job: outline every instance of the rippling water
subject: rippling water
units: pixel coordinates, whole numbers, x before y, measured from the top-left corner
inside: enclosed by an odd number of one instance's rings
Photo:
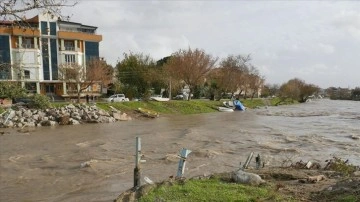
[[[352,164],[360,165],[360,130],[360,102],[319,100],[303,104],[289,106],[271,107],[242,112],[220,113],[180,116],[169,116],[147,121],[136,120],[128,122],[120,122],[108,124],[94,124],[48,128],[38,128],[28,133],[18,133],[7,128],[4,135],[0,136],[0,201],[112,201],[122,192],[133,186],[133,171],[135,159],[135,139],[138,135],[142,140],[142,150],[146,163],[142,164],[142,177],[146,176],[156,182],[176,174],[178,161],[177,156],[182,147],[192,150],[187,161],[185,176],[189,177],[217,172],[231,171],[239,167],[240,162],[244,162],[251,151],[261,155],[268,166],[275,166],[300,160],[309,161],[316,161],[323,165],[325,160],[335,156],[350,160]],[[91,166],[82,168],[81,163],[91,161]]]

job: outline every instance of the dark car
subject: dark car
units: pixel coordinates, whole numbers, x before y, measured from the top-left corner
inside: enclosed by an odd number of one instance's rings
[[[30,106],[34,103],[33,99],[32,99],[28,97],[24,97],[20,98],[16,98],[12,99],[12,104],[21,105]]]

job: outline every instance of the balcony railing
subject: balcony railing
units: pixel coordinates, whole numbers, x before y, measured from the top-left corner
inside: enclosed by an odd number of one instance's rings
[[[75,51],[75,47],[73,46],[65,46],[65,50],[68,51]]]
[[[23,44],[22,43],[21,48],[28,49],[34,49],[35,47],[35,45],[33,44]]]

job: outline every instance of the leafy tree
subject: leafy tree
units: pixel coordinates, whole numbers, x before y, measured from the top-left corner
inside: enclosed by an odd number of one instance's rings
[[[262,97],[277,96],[279,91],[280,86],[277,84],[267,84],[263,86],[262,91]]]
[[[157,74],[151,71],[155,69],[156,64],[152,58],[148,55],[145,55],[141,53],[136,54],[131,52],[129,53],[124,53],[124,59],[117,63],[116,67],[118,80],[123,84],[124,84],[124,88],[126,92],[124,92],[127,96],[131,98],[130,94],[135,97],[139,97],[141,96],[145,99],[149,98],[150,96],[151,83],[155,80]]]
[[[190,49],[184,50],[180,50],[174,53],[171,58],[166,64],[167,71],[168,71],[171,77],[176,79],[181,80],[188,86],[190,90],[189,95],[191,95],[194,91],[196,86],[200,85],[205,83],[205,76],[211,71],[209,70],[213,69],[218,58],[213,58],[211,55],[207,54],[202,50],[198,49],[193,50],[189,48]],[[188,96],[188,100],[190,100],[192,96]]]
[[[286,98],[290,98],[299,102],[306,102],[310,95],[311,96],[315,94],[315,93],[319,91],[319,87],[316,86],[312,84],[308,84],[304,82],[304,81],[297,78],[294,78],[283,84],[280,88],[280,94],[281,98],[285,99]]]
[[[63,64],[59,66],[59,79],[60,79],[69,83],[75,84],[75,87],[77,95],[77,101],[79,104],[80,100],[81,94],[84,90],[88,88],[94,84],[98,83],[102,84],[106,86],[112,81],[113,73],[113,68],[109,65],[105,61],[97,59],[89,60],[87,66],[85,67],[75,63],[71,64]]]
[[[262,88],[264,83],[265,78],[260,75],[260,74],[257,68],[253,66],[251,66],[249,73],[247,76],[247,85],[246,93],[250,93],[251,97],[252,100],[257,92],[258,93]]]
[[[360,100],[360,87],[356,87],[356,88],[352,90],[351,94],[352,100]]]
[[[25,89],[21,87],[20,83],[17,82],[3,81],[1,82],[0,83],[0,98],[7,98],[11,99],[18,98],[26,96],[26,89]]]

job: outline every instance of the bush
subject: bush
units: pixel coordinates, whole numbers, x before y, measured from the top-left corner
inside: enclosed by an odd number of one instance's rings
[[[34,108],[38,108],[42,109],[49,108],[51,105],[49,97],[48,97],[44,95],[39,94],[35,94],[33,98],[33,106]]]

